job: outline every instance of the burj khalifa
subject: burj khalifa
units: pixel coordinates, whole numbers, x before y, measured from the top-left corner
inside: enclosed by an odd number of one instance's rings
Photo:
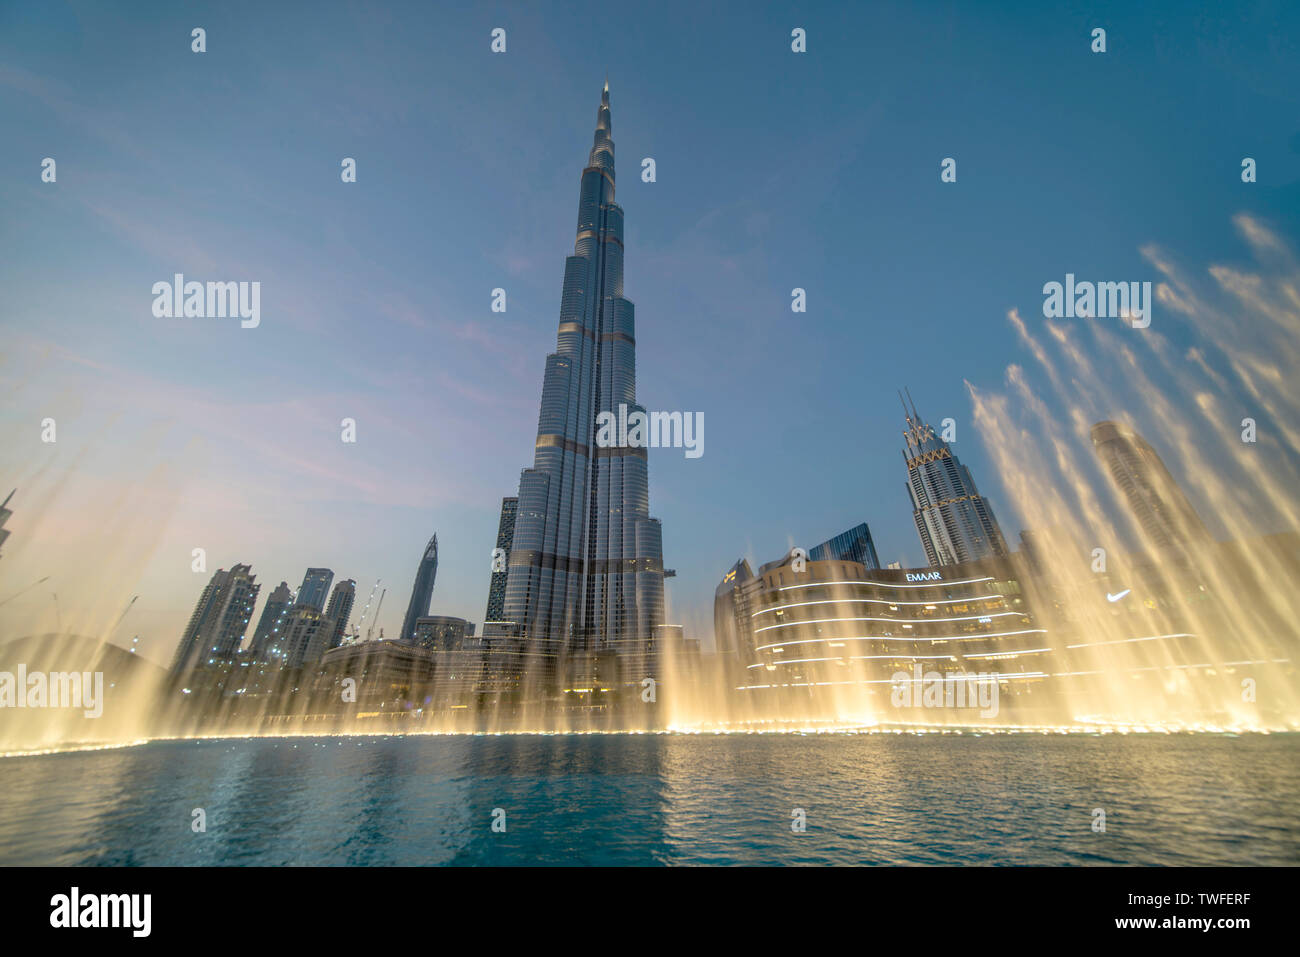
[[[634,305],[623,296],[624,211],[615,201],[615,161],[608,80],[597,113],[593,145],[581,177],[574,253],[566,259],[555,352],[546,359],[533,465],[521,473],[513,541],[508,560],[502,630],[514,639],[535,673],[555,678],[561,691],[576,692],[638,680],[653,666],[656,630],[665,617],[661,525],[649,511],[647,451],[644,447],[599,447],[594,442],[599,413],[642,410],[636,402]]]

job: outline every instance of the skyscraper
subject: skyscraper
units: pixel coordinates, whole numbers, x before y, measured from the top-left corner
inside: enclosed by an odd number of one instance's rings
[[[1207,544],[1212,540],[1207,529],[1155,450],[1131,428],[1113,421],[1104,421],[1093,425],[1090,435],[1096,453],[1106,467],[1117,489],[1121,492],[1143,531],[1149,546],[1159,549]]]
[[[293,604],[293,595],[286,582],[282,581],[269,596],[254,634],[250,650],[253,658],[262,658],[269,644],[276,640],[282,634],[281,630],[289,610]]]
[[[399,639],[405,641],[413,641],[416,633],[416,623],[419,618],[428,615],[435,583],[438,563],[438,548],[436,532],[428,543],[419,564]]]
[[[334,575],[333,571],[327,568],[308,568],[296,597],[296,605],[309,607],[321,612],[324,608],[326,600]]]
[[[269,658],[289,668],[299,668],[316,664],[328,649],[328,643],[333,633],[333,622],[321,611],[312,606],[299,603],[290,610],[283,627],[283,636],[270,646]]]
[[[218,570],[205,587],[174,655],[171,670],[172,676],[179,676],[212,659],[224,662],[234,658],[244,639],[259,589],[249,565],[234,565],[230,571]]]
[[[932,427],[921,420],[913,404],[910,411],[904,403],[907,426],[904,435],[907,446],[903,453],[908,471],[908,491],[914,507],[914,521],[930,566],[943,566],[992,557],[1006,557],[1008,549],[989,503],[979,492],[969,471],[953,454],[948,444],[937,435]]]
[[[649,514],[647,450],[636,446],[595,447],[594,440],[597,414],[644,411],[636,402],[634,306],[623,295],[623,209],[615,203],[615,167],[608,81],[599,105],[593,143],[581,180],[574,254],[566,259],[555,352],[546,359],[533,467],[522,471],[505,591],[503,618],[515,624],[535,676],[538,665],[545,674],[561,655],[571,660],[574,679],[598,657],[618,652],[644,652],[663,617],[664,577],[660,523]]]
[[[745,611],[745,586],[755,577],[747,560],[740,558],[728,571],[715,591],[714,618],[714,644],[716,653],[733,664],[743,649],[747,652],[750,641],[749,616]]]
[[[14,513],[7,507],[9,502],[17,490],[13,489],[6,498],[3,503],[0,503],[0,546],[6,540],[11,532],[3,527],[8,519]]]
[[[513,541],[518,501],[518,497],[504,497],[502,503],[495,548],[501,550],[501,571],[492,571],[484,622],[501,622],[504,614],[505,594],[509,556]]]
[[[337,647],[341,644],[355,599],[356,589],[355,580],[349,579],[335,585],[326,610],[326,617],[332,620],[334,624],[327,646],[327,650]]]

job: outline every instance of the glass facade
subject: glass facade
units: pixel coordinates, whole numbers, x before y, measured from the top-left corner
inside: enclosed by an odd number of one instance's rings
[[[953,454],[948,444],[937,435],[932,427],[921,420],[914,407],[908,412],[905,405],[907,428],[904,433],[906,444],[904,455],[908,472],[908,492],[913,504],[914,521],[929,564],[936,567],[1008,555],[1008,549],[990,505],[979,493],[970,472]]]
[[[1107,469],[1114,486],[1124,498],[1142,531],[1146,546],[1158,549],[1207,545],[1211,537],[1190,503],[1154,449],[1135,431],[1119,423],[1104,421],[1093,426],[1090,434],[1095,451]]]
[[[548,668],[563,655],[580,669],[582,660],[621,651],[643,651],[663,617],[663,563],[660,525],[649,512],[647,456],[645,448],[594,446],[597,414],[639,410],[635,395],[635,325],[633,304],[623,296],[623,211],[615,202],[615,170],[608,84],[602,94],[592,148],[581,178],[575,252],[566,259],[555,353],[546,358],[533,467],[522,472],[501,617],[514,624],[523,648]]]
[[[504,559],[502,571],[492,571],[484,622],[502,622],[504,617],[505,595],[509,557],[513,542],[518,501],[516,497],[503,497],[495,548],[502,550]]]
[[[399,639],[403,641],[414,641],[416,633],[416,622],[420,618],[428,615],[436,578],[438,562],[438,546],[436,532],[430,540],[423,554],[418,568]]]
[[[1017,572],[1006,561],[994,560],[935,570],[926,569],[870,570],[855,562],[809,561],[804,572],[794,573],[787,563],[745,584],[743,602],[736,604],[737,630],[746,634],[751,656],[741,690],[750,692],[780,688],[833,688],[839,686],[879,686],[887,698],[894,674],[922,666],[925,671],[993,673],[999,683],[1010,687],[1046,678],[1053,653],[1044,627],[1037,623],[1025,601]]]
[[[849,561],[856,562],[869,569],[879,569],[880,565],[868,525],[862,523],[808,550],[808,559],[812,561]]]
[[[334,574],[329,568],[309,568],[306,573],[301,586],[296,597],[296,604],[312,608],[323,612]]]

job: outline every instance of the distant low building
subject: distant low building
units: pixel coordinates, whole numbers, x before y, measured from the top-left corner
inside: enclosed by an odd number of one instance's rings
[[[327,651],[321,661],[322,683],[330,687],[341,686],[344,679],[350,678],[355,681],[355,710],[360,713],[371,711],[398,711],[407,710],[426,697],[433,684],[436,669],[434,653],[405,642],[388,639],[363,642],[343,646]],[[341,694],[327,696],[332,702],[345,701]]]
[[[476,648],[451,651],[437,651],[392,639],[361,642],[329,650],[323,657],[316,686],[318,701],[328,702],[332,713],[351,713],[360,718],[402,714],[413,717],[419,714],[452,713],[469,709],[475,705],[484,665],[481,651]],[[354,701],[343,695],[343,682],[349,678],[356,682],[351,691]]]
[[[475,624],[461,618],[448,616],[424,616],[416,619],[411,643],[429,650],[441,651],[460,650],[468,640],[474,638]]]

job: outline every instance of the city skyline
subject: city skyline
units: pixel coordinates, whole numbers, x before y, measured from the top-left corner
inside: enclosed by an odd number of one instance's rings
[[[61,579],[0,609],[17,635],[54,629],[58,591],[64,624],[99,634],[134,593],[143,595],[113,640],[143,635],[143,655],[165,662],[206,578],[191,571],[193,549],[205,549],[207,570],[249,563],[260,582],[295,581],[307,566],[324,566],[393,589],[378,626],[396,635],[412,555],[432,526],[444,531],[440,613],[480,621],[500,505],[533,431],[537,358],[552,348],[557,274],[572,206],[573,144],[589,134],[590,97],[605,64],[550,69],[591,40],[563,39],[577,12],[547,23],[515,10],[505,57],[489,60],[486,20],[459,13],[438,28],[458,38],[436,75],[418,78],[457,94],[433,106],[408,79],[368,80],[361,100],[391,104],[375,117],[312,100],[331,132],[289,152],[255,124],[247,131],[261,160],[189,163],[213,134],[164,97],[130,113],[112,105],[137,79],[126,74],[87,107],[71,95],[82,69],[72,58],[41,71],[34,57],[58,57],[45,21],[6,21],[0,106],[22,132],[4,152],[3,201],[38,229],[3,267],[11,299],[4,376],[16,400],[5,411],[4,473],[18,489],[2,557],[6,597],[52,571]],[[1004,314],[1013,307],[1035,323],[1042,283],[1065,274],[1159,277],[1138,248],[1157,241],[1194,272],[1221,260],[1250,261],[1229,221],[1254,210],[1284,238],[1296,235],[1294,145],[1255,131],[1289,94],[1233,79],[1235,66],[1281,55],[1232,45],[1220,51],[1222,87],[1176,86],[1181,63],[1146,14],[1104,11],[1115,46],[1104,75],[1089,71],[1083,18],[1076,78],[1056,80],[1055,98],[1109,112],[1115,137],[1151,133],[1144,157],[1107,157],[1104,145],[1084,141],[1070,159],[1032,134],[1053,124],[1033,103],[1028,131],[989,117],[986,133],[963,120],[958,91],[919,136],[907,110],[973,72],[985,88],[1002,86],[975,15],[950,14],[948,37],[889,12],[878,28],[954,61],[911,93],[887,75],[921,79],[890,52],[857,84],[853,42],[874,36],[863,19],[846,14],[808,16],[809,59],[789,62],[787,15],[699,14],[690,38],[654,25],[632,39],[616,14],[603,24],[631,167],[628,248],[635,257],[645,405],[703,410],[711,419],[709,454],[697,461],[651,452],[667,563],[680,572],[669,586],[667,619],[707,639],[716,577],[741,553],[758,558],[799,542],[801,531],[870,522],[882,560],[924,565],[898,481],[892,389],[912,381],[930,414],[959,421],[958,454],[979,477],[1012,539],[1021,524],[974,427],[962,380],[993,391],[1024,352]],[[1143,56],[1163,58],[1173,91],[1234,125],[1226,136],[1260,157],[1261,182],[1245,193],[1230,155],[1188,170],[1184,143],[1205,141],[1210,125],[1198,115],[1186,132],[1121,101]],[[151,316],[149,285],[178,271],[204,279],[261,280],[264,318],[257,330]],[[157,68],[198,102],[251,95],[222,77],[262,51],[233,50],[228,36],[197,62],[183,41]],[[84,24],[86,51],[94,63],[190,30],[182,14],[163,12],[145,40]],[[690,61],[713,41],[760,50],[693,100]],[[1096,219],[1051,226],[1022,197],[1002,202],[1026,180],[1077,208],[1102,208]],[[157,110],[179,117],[183,133],[158,161],[138,155]],[[310,195],[324,210],[303,230],[272,225],[282,205]],[[828,181],[785,194],[783,172],[829,155]],[[307,37],[352,66],[362,59],[324,36],[348,15],[325,10]],[[835,245],[851,237],[845,252],[866,265],[872,295],[866,316]],[[787,81],[771,102],[745,88],[775,68]],[[59,156],[60,180],[46,193],[33,172],[42,156]],[[294,17],[268,13],[264,44],[284,43]],[[356,195],[337,180],[341,156],[358,156]],[[416,194],[420,229],[435,218],[447,229],[425,240],[404,208]],[[1157,304],[1154,329],[1178,338],[1174,310]],[[855,374],[876,353],[888,357],[889,379]],[[311,333],[321,341],[285,369],[292,341]],[[664,47],[689,57],[679,77],[659,66]],[[939,160],[958,156],[958,183],[940,184]],[[790,288],[808,289],[809,313],[790,313]],[[1124,186],[1126,165],[1137,161],[1146,196]],[[357,446],[339,443],[338,422],[357,419]],[[247,194],[241,219],[220,214],[219,203]],[[58,444],[39,444],[40,421],[58,420]],[[346,291],[328,277],[336,259],[355,277]],[[774,488],[806,490],[764,514]],[[696,181],[698,165],[726,164],[728,176]],[[1138,420],[1137,427],[1171,464],[1164,438]],[[646,155],[658,161],[655,184],[634,175]],[[360,42],[393,35],[391,26],[362,25]],[[272,102],[287,103],[305,89],[272,85]],[[508,311],[490,312],[490,291],[507,289]],[[1203,199],[1193,213],[1177,202],[1193,185]],[[519,101],[519,76],[547,78]],[[1166,190],[1149,186],[1147,166],[1165,170]],[[71,231],[83,236],[65,254],[53,244]],[[417,64],[416,45],[395,51],[398,62]],[[834,469],[818,459],[841,436]],[[1142,407],[1119,393],[1113,414]],[[474,84],[447,80],[473,63]],[[454,152],[437,134],[460,129]],[[1031,233],[1038,251],[1013,253]],[[895,200],[876,184],[900,180]],[[911,133],[905,157],[890,145]]]

